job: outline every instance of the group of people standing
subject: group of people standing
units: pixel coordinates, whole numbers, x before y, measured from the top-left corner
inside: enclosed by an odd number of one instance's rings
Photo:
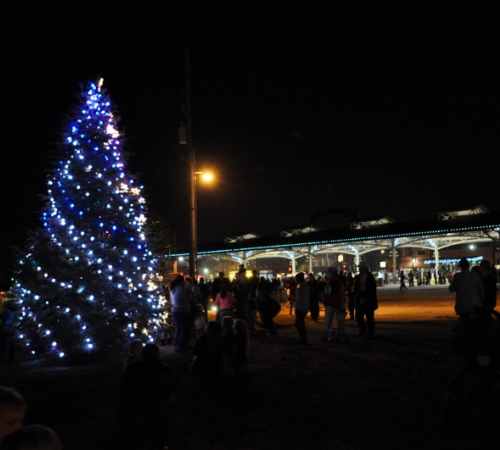
[[[232,283],[220,273],[208,290],[203,289],[207,299],[212,298],[212,304],[218,307],[217,320],[209,322],[201,335],[197,336],[192,352],[194,359],[191,374],[201,381],[200,385],[211,386],[241,371],[247,360],[249,342],[248,337],[253,328],[257,310],[270,335],[277,332],[272,320],[277,310],[266,309],[265,305],[277,304],[273,291],[281,288],[264,279],[248,278],[243,268]],[[302,271],[284,282],[295,312],[295,325],[299,338],[296,345],[308,345],[308,335],[306,320],[309,313],[312,321],[317,321],[319,316],[319,302],[323,304],[325,315],[325,341],[332,341],[343,334],[345,317],[349,314],[353,320],[357,320],[359,335],[373,336],[375,332],[375,312],[378,308],[377,291],[377,282],[366,264],[361,263],[357,275],[339,272],[335,267],[330,267],[323,278],[318,279],[312,274],[306,276]],[[149,407],[142,412],[144,416],[150,415],[159,439],[165,439],[165,428],[156,428],[158,422],[153,419],[160,416],[163,422],[171,421],[172,405],[169,392],[173,383],[173,372],[158,360],[158,348],[153,344],[147,344],[142,351],[142,363],[134,362],[137,357],[131,356],[121,387],[121,398],[126,400],[138,385],[144,386],[136,398],[141,399],[149,395],[158,397],[156,392],[146,393],[150,386],[162,386],[164,403],[158,403],[156,410]],[[450,286],[450,291],[457,293],[456,312],[462,318],[468,318],[475,308],[481,305],[492,310],[496,305],[496,277],[486,261],[471,272],[467,259],[460,260],[461,272],[456,274]],[[175,349],[189,349],[192,304],[199,296],[200,286],[179,276],[170,283],[170,297],[176,329]],[[131,411],[138,413],[145,404],[138,401]],[[125,437],[131,428],[126,426],[131,422],[123,421]],[[138,378],[150,377],[148,383],[138,383]]]
[[[171,313],[175,326],[174,344],[176,353],[192,354],[191,374],[195,382],[194,386],[218,388],[231,380],[240,378],[247,361],[249,346],[247,323],[243,319],[234,317],[237,301],[232,291],[232,287],[222,274],[215,284],[216,292],[204,290],[204,280],[199,283],[179,275],[169,285],[169,298],[171,305]],[[129,449],[150,449],[163,448],[168,441],[170,425],[175,421],[176,405],[172,395],[176,383],[173,370],[160,360],[160,350],[157,344],[144,344],[140,340],[131,342],[130,355],[125,361],[125,368],[120,387],[116,415],[120,430],[120,448]],[[207,303],[213,294],[212,304],[219,306],[217,320],[206,322],[202,329],[198,329],[197,321],[206,311],[203,307],[201,297],[206,296]]]
[[[193,327],[197,331],[206,328],[208,320],[207,310],[210,305],[216,310],[216,321],[222,323],[223,317],[230,317],[244,321],[250,333],[254,331],[258,312],[262,322],[272,336],[277,333],[273,319],[281,308],[280,303],[274,299],[274,287],[270,281],[262,277],[259,279],[256,273],[248,279],[245,268],[241,268],[235,279],[232,283],[224,276],[224,272],[220,272],[218,277],[209,286],[202,277],[198,283],[195,279],[185,278],[181,275],[174,278],[169,285],[168,291],[171,308],[170,312],[175,326],[174,343],[175,351],[181,353],[191,349],[189,342]],[[201,336],[203,332],[195,334],[197,338]],[[201,314],[205,320],[201,320]]]
[[[336,268],[331,267],[327,270],[324,279],[316,280],[313,274],[309,275],[307,281],[304,273],[298,273],[292,281],[288,281],[286,285],[289,292],[289,303],[295,305],[295,325],[300,338],[296,345],[307,345],[307,329],[305,321],[307,314],[310,313],[311,319],[317,321],[319,314],[319,301],[324,305],[326,329],[325,336],[325,341],[338,340],[344,333],[344,321],[348,312],[352,319],[357,320],[360,335],[374,336],[375,330],[375,324],[374,311],[378,309],[377,292],[377,282],[365,263],[360,263],[359,272],[354,278],[351,273],[339,273]]]
[[[406,290],[410,287],[414,287],[416,282],[417,286],[425,285],[430,285],[433,277],[434,277],[434,284],[445,284],[447,279],[450,283],[452,278],[451,272],[446,271],[444,268],[440,268],[438,271],[429,269],[425,270],[421,269],[410,269],[406,274],[404,270],[399,270],[400,290]],[[408,282],[408,286],[406,286],[406,279]]]

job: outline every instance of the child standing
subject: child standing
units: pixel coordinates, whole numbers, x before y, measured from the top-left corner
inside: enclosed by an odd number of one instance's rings
[[[215,306],[220,308],[218,316],[220,322],[224,316],[233,316],[233,310],[236,304],[236,300],[232,293],[228,291],[228,287],[224,284],[220,284],[220,291],[217,295],[213,304]]]
[[[133,340],[130,346],[130,355],[125,359],[124,364],[124,371],[130,363],[134,361],[139,360],[142,358],[143,343],[139,340]]]

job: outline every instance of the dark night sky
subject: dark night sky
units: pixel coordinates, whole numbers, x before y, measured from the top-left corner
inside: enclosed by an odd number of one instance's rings
[[[182,246],[186,241],[188,226],[187,166],[176,142],[184,90],[184,49],[189,39],[191,66],[193,138],[199,169],[213,168],[217,175],[216,185],[199,189],[199,242],[222,240],[226,236],[249,231],[267,235],[292,226],[307,224],[312,213],[333,206],[352,207],[363,217],[388,215],[398,220],[427,217],[444,208],[482,204],[493,210],[499,209],[499,178],[498,11],[497,2],[479,2],[472,8],[436,7],[441,2],[330,2],[237,2],[143,2],[86,2],[16,2],[16,6],[4,7],[2,22],[2,202],[2,255],[7,244],[22,244],[27,228],[36,227],[49,153],[58,137],[64,115],[69,111],[80,84],[101,77],[118,109],[128,138],[127,149],[133,153],[128,169],[141,174],[150,201],[164,214]]]

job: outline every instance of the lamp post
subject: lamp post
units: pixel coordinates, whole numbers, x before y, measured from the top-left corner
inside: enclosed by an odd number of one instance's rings
[[[186,123],[185,127],[181,127],[179,131],[179,142],[186,145],[186,150],[188,155],[189,161],[190,197],[190,233],[189,256],[188,260],[189,266],[189,277],[196,277],[197,273],[197,250],[198,244],[197,239],[197,174],[203,174],[204,181],[211,181],[212,175],[208,173],[204,173],[200,171],[196,171],[196,159],[192,139],[191,113],[190,90],[190,74],[189,51],[186,47],[185,60],[185,69],[186,73],[185,88],[185,117]]]
[[[203,181],[207,182],[211,181],[213,177],[211,173],[195,170],[195,162],[190,166],[192,170],[191,175],[191,225],[191,234],[189,258],[189,273],[190,277],[194,277],[198,274],[197,267],[197,250],[198,246],[197,223],[197,176],[201,174]]]
[[[189,259],[189,273],[190,277],[195,277],[197,272],[196,264],[197,258],[197,209],[196,176],[194,156],[194,151],[193,154],[193,160],[190,165],[191,172],[190,181],[190,236]]]
[[[191,121],[190,83],[190,72],[189,53],[188,48],[186,48],[185,59],[186,80],[185,105],[185,117],[186,121],[185,136],[186,149],[189,156],[190,184],[190,234],[189,257],[189,273],[190,277],[195,277],[197,271],[196,267],[197,251],[197,209],[196,186],[196,161],[194,149],[192,144]]]

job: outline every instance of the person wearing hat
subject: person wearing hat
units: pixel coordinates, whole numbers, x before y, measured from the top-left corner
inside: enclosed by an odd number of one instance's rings
[[[362,262],[358,265],[360,273],[356,275],[354,285],[355,283],[355,299],[356,317],[359,329],[359,335],[366,335],[373,336],[375,331],[375,325],[374,312],[378,309],[377,292],[377,284],[375,279],[369,270],[367,264]]]

